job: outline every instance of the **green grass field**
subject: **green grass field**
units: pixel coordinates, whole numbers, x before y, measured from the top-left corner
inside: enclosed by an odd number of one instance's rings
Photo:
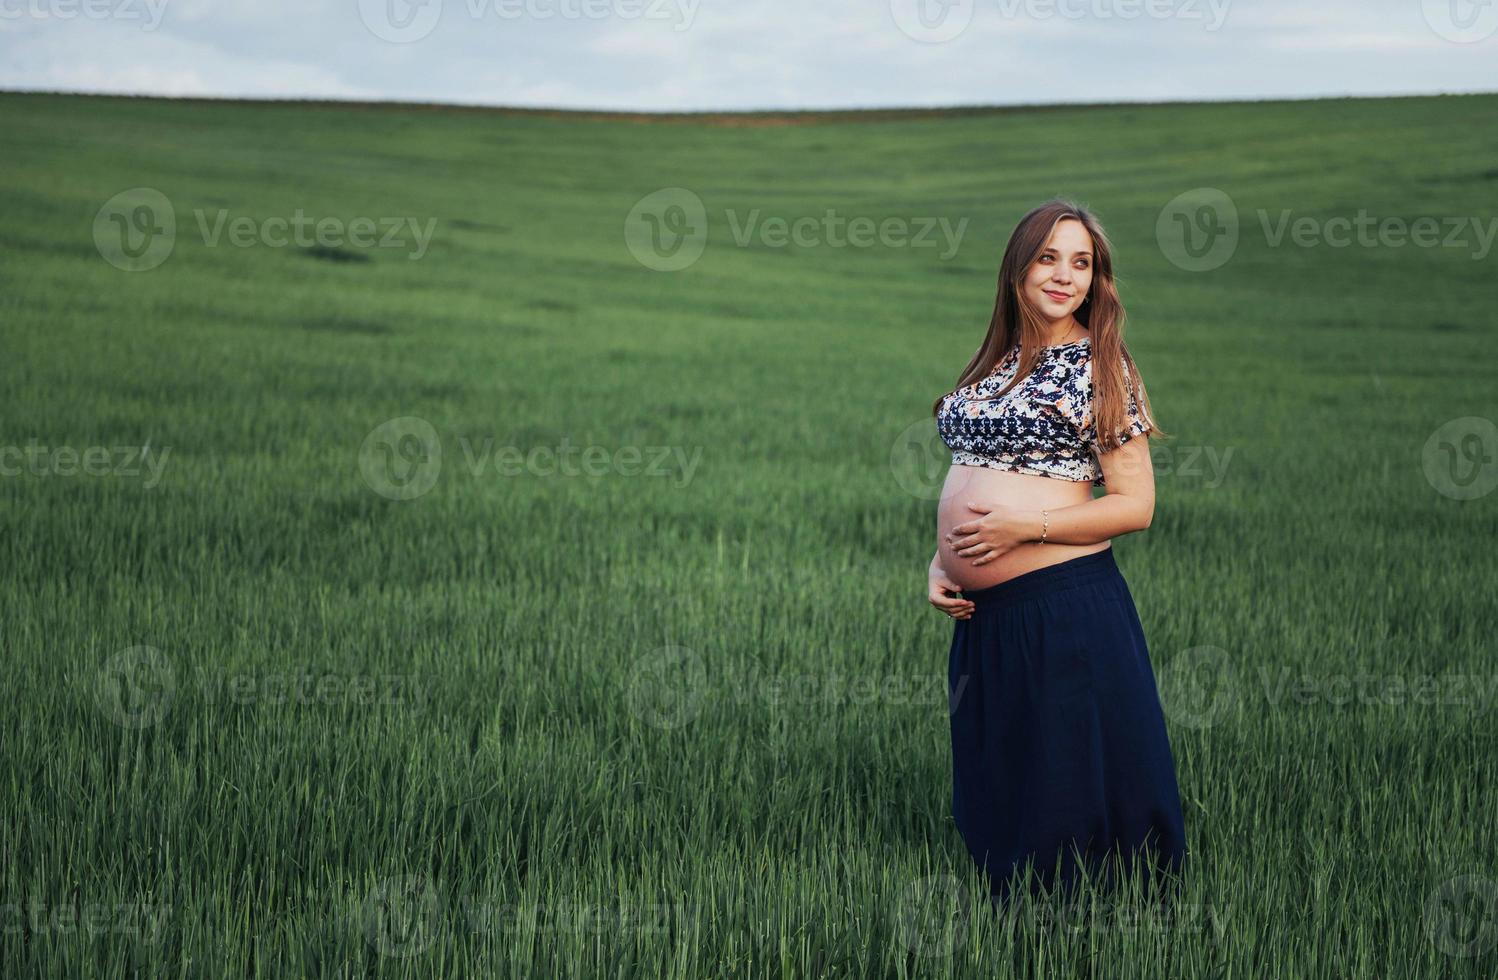
[[[1498,96],[1020,110],[655,123],[497,112],[0,95],[4,177],[0,190],[0,518],[8,704],[0,731],[0,976],[1204,977],[1486,977],[1498,973],[1498,665],[1498,442],[1498,291],[1479,231],[1498,220]],[[1032,907],[994,916],[951,821],[945,674],[952,624],[924,600],[942,464],[928,414],[983,337],[1004,241],[1024,211],[1055,194],[1092,206],[1112,235],[1133,351],[1168,439],[1154,444],[1158,500],[1153,528],[1114,542],[1146,629],[1170,724],[1193,859],[1176,919],[1101,897],[1089,918]],[[1171,239],[1173,198],[1205,186],[1228,194],[1239,216],[1237,247],[1212,269]],[[828,214],[894,226],[964,228],[959,242],[845,244],[818,226],[781,248],[773,224]],[[1314,240],[1364,211],[1378,222],[1436,221],[1447,244]],[[676,272],[654,269],[687,253],[650,250],[651,226],[708,229],[700,258]],[[296,215],[389,240],[277,244]],[[1284,215],[1310,230],[1273,238]],[[139,211],[142,187],[171,205]]]

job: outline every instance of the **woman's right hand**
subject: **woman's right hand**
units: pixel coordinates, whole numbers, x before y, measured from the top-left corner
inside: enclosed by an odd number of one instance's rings
[[[934,559],[928,573],[928,598],[931,604],[955,620],[966,620],[973,614],[975,607],[973,602],[956,596],[962,590],[948,578],[944,570]]]

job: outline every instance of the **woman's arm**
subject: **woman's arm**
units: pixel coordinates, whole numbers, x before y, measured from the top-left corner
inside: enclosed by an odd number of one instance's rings
[[[959,555],[974,558],[973,565],[980,565],[999,557],[1020,544],[1040,540],[1044,529],[1046,543],[1093,544],[1151,526],[1156,492],[1147,434],[1133,438],[1113,451],[1099,457],[1107,492],[1104,496],[1079,504],[1048,510],[1049,526],[1045,531],[1045,515],[1039,510],[984,505],[974,500],[968,506],[984,515],[956,527],[949,536]]]
[[[972,601],[964,598],[957,598],[961,590],[948,576],[940,560],[940,552],[938,549],[928,569],[928,600],[934,606],[955,619],[968,619],[976,607]]]

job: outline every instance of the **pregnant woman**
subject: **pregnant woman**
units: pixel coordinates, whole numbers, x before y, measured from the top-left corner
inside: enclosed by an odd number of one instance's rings
[[[1084,207],[1053,200],[1025,215],[1008,242],[999,273],[997,301],[985,340],[950,392],[935,403],[937,429],[953,455],[938,509],[938,547],[929,571],[929,601],[956,621],[949,659],[954,821],[997,901],[1006,897],[1028,867],[1032,892],[1070,890],[1085,876],[1100,884],[1134,873],[1151,885],[1177,879],[1187,853],[1175,768],[1140,619],[1110,547],[1112,537],[1150,527],[1154,506],[1154,482],[1147,438],[1156,428],[1142,383],[1122,339],[1124,315],[1115,286],[1110,247],[1097,221]]]

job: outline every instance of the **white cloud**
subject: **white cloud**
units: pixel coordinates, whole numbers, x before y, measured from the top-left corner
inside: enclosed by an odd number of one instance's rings
[[[1287,95],[1494,90],[1498,85],[1498,38],[1462,45],[1445,42],[1423,21],[1418,2],[1342,0],[1314,5],[1229,5],[1223,28],[1209,32],[1201,19],[1113,16],[1128,0],[1076,0],[1065,9],[1084,16],[1065,16],[1040,1],[976,0],[972,22],[960,36],[944,44],[919,44],[898,29],[889,0],[702,0],[682,23],[633,17],[516,19],[497,16],[493,0],[447,0],[431,34],[411,44],[389,44],[362,22],[358,0],[168,0],[159,28],[142,31],[139,19],[0,18],[0,86],[182,95],[356,98],[650,110],[676,110],[1279,97]],[[0,10],[16,10],[15,3],[57,3],[61,0],[0,0]],[[156,0],[115,0],[139,9]],[[524,0],[556,6],[564,0]],[[1205,0],[1189,9],[1211,10]]]
[[[300,62],[228,53],[219,48],[156,31],[125,34],[109,25],[77,25],[66,31],[39,32],[24,44],[7,48],[0,72],[0,86],[111,93],[143,93],[170,96],[242,96],[293,97],[311,94],[341,98],[378,98],[379,91],[346,83],[334,69]]]

